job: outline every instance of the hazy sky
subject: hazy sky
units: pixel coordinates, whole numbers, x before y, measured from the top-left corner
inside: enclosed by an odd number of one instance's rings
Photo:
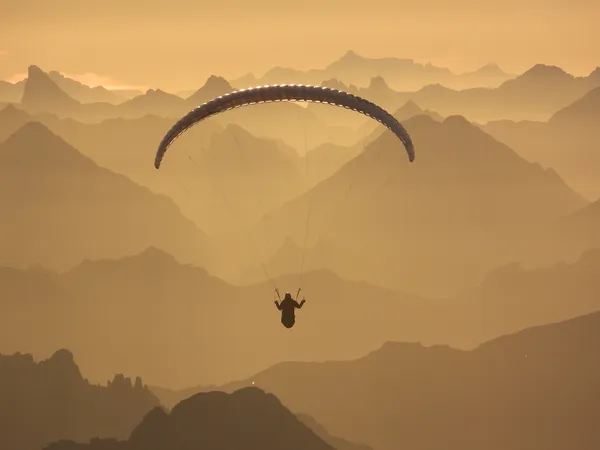
[[[474,69],[489,62],[497,62],[504,70],[519,74],[536,63],[555,64],[576,75],[586,75],[600,64],[600,0],[423,0],[418,2],[398,0],[298,0],[293,2],[284,0],[169,0],[0,0],[0,79],[8,79],[26,71],[29,64],[36,64],[46,71],[57,70],[69,74],[89,73],[107,83],[157,87],[172,91],[197,88],[210,73],[232,78],[251,71],[259,75],[275,65],[304,69],[324,66],[350,49],[369,57],[396,56],[447,67],[458,72]]]

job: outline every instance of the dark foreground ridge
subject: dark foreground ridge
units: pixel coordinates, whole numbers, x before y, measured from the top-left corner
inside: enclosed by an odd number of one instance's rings
[[[80,444],[70,441],[60,441],[47,446],[45,450],[188,450],[210,449],[245,450],[251,449],[264,450],[335,450],[332,446],[326,443],[292,413],[274,396],[254,387],[247,387],[229,394],[217,391],[197,394],[179,403],[168,413],[158,406],[148,413],[139,425],[132,433],[128,441],[118,441],[114,439],[96,439],[87,444]]]
[[[106,386],[93,385],[83,378],[69,351],[60,349],[49,359],[36,363],[31,354],[0,355],[0,450],[39,450],[45,445],[62,438],[84,442],[95,436],[126,438],[134,427],[149,410],[159,404],[158,399],[144,386],[138,377],[133,384],[131,379],[118,375]]]

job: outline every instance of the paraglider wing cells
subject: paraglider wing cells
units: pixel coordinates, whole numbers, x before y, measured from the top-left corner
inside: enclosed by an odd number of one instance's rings
[[[253,87],[232,92],[216,98],[192,110],[178,121],[167,133],[163,138],[156,153],[155,162],[155,169],[159,168],[165,153],[174,140],[188,129],[199,122],[212,116],[236,108],[256,104],[283,101],[302,101],[328,104],[349,109],[361,113],[378,121],[392,131],[402,142],[408,154],[409,160],[413,161],[415,156],[413,144],[410,137],[402,125],[389,113],[375,104],[361,97],[342,91],[320,86],[296,85],[276,85]]]

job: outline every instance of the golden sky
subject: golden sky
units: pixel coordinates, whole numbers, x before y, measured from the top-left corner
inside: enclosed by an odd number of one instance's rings
[[[537,63],[557,65],[575,75],[586,75],[600,64],[600,27],[596,24],[600,14],[600,0],[424,0],[420,1],[386,0],[298,0],[293,2],[282,0],[170,0],[17,0],[0,2],[0,79],[8,79],[26,71],[29,64],[36,64],[46,71],[56,70],[69,74],[85,74],[115,84],[151,86],[173,91],[198,88],[211,73],[232,78],[251,71],[260,76],[274,65],[304,69],[324,66],[350,49],[369,57],[395,56],[447,67],[458,72],[471,70],[493,61],[510,73],[520,73]]]

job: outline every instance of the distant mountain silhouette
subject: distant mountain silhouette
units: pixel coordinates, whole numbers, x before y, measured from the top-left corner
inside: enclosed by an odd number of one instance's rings
[[[430,64],[421,64],[409,59],[404,59],[391,57],[383,58],[371,58],[360,55],[350,49],[338,59],[332,62],[324,68],[304,71],[289,68],[275,67],[266,72],[263,77],[257,78],[251,73],[231,82],[238,88],[243,88],[252,85],[290,83],[293,79],[295,83],[312,84],[319,84],[325,80],[335,78],[345,83],[360,86],[366,85],[372,77],[381,76],[393,84],[396,89],[409,90],[419,89],[427,84],[438,83],[459,89],[467,87],[482,86],[496,86],[502,82],[514,76],[505,73],[496,65],[489,65],[470,73],[458,74],[453,73],[447,68],[437,67]]]
[[[576,260],[569,264],[562,261],[548,266],[525,270],[520,264],[512,263],[492,271],[479,286],[460,296],[460,302],[473,305],[473,311],[479,308],[479,317],[475,316],[480,325],[481,333],[481,341],[499,336],[508,332],[568,319],[600,310],[600,281],[596,279],[600,273],[600,240],[596,237],[595,247],[580,254],[570,253],[570,257]],[[583,235],[586,231],[579,227],[565,231]],[[600,226],[600,208],[597,208],[596,227]],[[589,237],[592,233],[592,226],[586,230]],[[569,219],[574,221],[575,213]],[[585,210],[593,208],[589,205]]]
[[[334,73],[319,75],[311,84],[340,83],[352,92],[375,102],[388,109],[395,110],[411,99],[425,109],[435,111],[443,116],[462,115],[478,121],[488,121],[508,118],[513,119],[546,120],[556,110],[576,100],[590,90],[600,85],[600,77],[596,70],[586,77],[575,77],[556,67],[539,64],[515,78],[509,75],[499,87],[452,88],[443,86],[439,81],[426,82],[425,78],[419,77],[419,87],[397,91],[389,85],[390,80],[385,71],[371,73],[359,89],[352,83],[346,86]],[[43,72],[36,66],[30,66],[38,74],[26,81],[28,95],[23,97],[23,105],[27,111],[45,111],[87,122],[96,122],[110,118],[138,118],[150,113],[168,117],[180,116],[212,96],[224,94],[230,85],[240,88],[235,82],[230,83],[221,77],[211,76],[205,86],[186,99],[170,94],[155,95],[155,91],[150,89],[151,98],[146,94],[118,105],[102,102],[80,104],[66,94],[45,74],[46,81],[41,81]],[[289,143],[297,147],[303,143],[298,131],[290,130],[290,121],[295,122],[302,120],[315,146],[332,139],[331,132],[318,126],[311,111],[323,105],[316,105],[306,108],[289,105],[265,105],[262,119],[247,113],[246,107],[215,119],[230,123],[235,119],[237,124],[250,123],[248,130],[256,134],[279,138],[287,138]],[[402,77],[406,80],[410,78],[410,67],[415,66],[411,60],[384,59],[379,62],[404,67]],[[285,83],[308,83],[300,79],[307,78],[295,70],[287,69],[276,77],[283,77]],[[359,72],[369,70],[365,64],[355,64],[365,58],[350,52],[341,64],[353,66]],[[333,138],[345,145],[351,143],[342,139],[350,133],[353,125],[347,124],[344,131],[338,129]],[[273,84],[248,80],[250,84],[244,83],[243,87],[260,84]],[[451,73],[446,69],[432,68],[436,72]],[[332,112],[332,117],[341,117],[339,112]],[[50,88],[48,81],[55,85]],[[308,73],[321,73],[317,70]]]
[[[516,78],[508,80],[496,88],[475,88],[458,91],[438,85],[426,87],[407,96],[421,106],[436,111],[444,116],[459,114],[481,122],[506,119],[519,120],[546,120],[558,109],[576,100],[592,89],[600,85],[600,79],[592,74],[587,77],[575,77],[556,67],[538,64]],[[400,96],[398,102],[406,100],[406,94]]]
[[[299,163],[297,155],[295,160],[286,155],[275,142],[253,136],[242,127],[235,125],[227,125],[223,132],[213,134],[205,151],[195,152],[194,159],[189,165],[195,177],[206,182],[193,187],[194,190],[207,192],[217,208],[207,207],[204,211],[214,217],[210,229],[223,232],[233,229],[238,230],[263,217],[266,213],[305,192],[307,188],[305,170]],[[198,209],[198,201],[195,195],[192,199]],[[211,202],[206,197],[205,202]]]
[[[229,394],[218,392],[201,393],[182,401],[169,414],[158,407],[148,413],[126,442],[117,442],[113,440],[97,440],[87,445],[78,445],[71,442],[58,442],[46,447],[45,450],[62,450],[89,449],[118,450],[193,450],[207,448],[220,448],[234,450],[250,449],[278,450],[283,448],[291,450],[335,450],[295,416],[274,396],[256,388],[248,387]]]
[[[22,81],[16,83],[12,83],[7,81],[0,80],[0,103],[20,103],[23,93],[24,86],[24,82]]]
[[[445,119],[441,115],[434,111],[421,109],[414,101],[409,100],[403,105],[391,113],[396,119],[402,123],[414,117],[421,115],[427,116],[441,123]],[[376,140],[384,131],[379,123],[373,123],[373,121],[366,122],[359,130],[358,134],[364,137],[361,142],[364,147]]]
[[[96,374],[114,367],[152,377],[152,384],[167,385],[184,385],[193,380],[200,382],[236,378],[274,363],[287,355],[288,347],[285,341],[278,342],[282,328],[273,301],[272,283],[237,287],[210,276],[200,268],[181,265],[170,256],[156,249],[125,259],[87,262],[60,276],[60,280],[78,299],[79,306],[73,311],[86,334],[71,345],[81,356],[81,364],[89,374]],[[313,307],[299,321],[296,337],[305,343],[298,349],[308,357],[323,358],[339,355],[358,355],[385,339],[424,336],[420,332],[422,320],[433,320],[435,324],[426,340],[446,337],[448,328],[437,316],[430,316],[435,304],[444,309],[444,304],[434,301],[424,304],[416,297],[359,283],[342,280],[328,271],[306,273],[302,286]],[[366,316],[383,321],[379,330],[375,330],[367,338],[355,336],[355,328]],[[276,278],[276,285],[295,291],[299,281],[297,275]],[[345,313],[345,319],[334,330],[326,324],[339,319],[340,307]],[[157,348],[163,348],[160,366],[156,366],[154,354]],[[187,366],[196,356],[202,355],[203,365]],[[371,298],[378,298],[380,309],[373,310]],[[110,336],[105,332],[106,322],[112,323]],[[215,340],[219,340],[219,353],[214,351]],[[116,345],[123,350],[118,353],[111,351]],[[185,370],[173,371],[173,367],[189,367]],[[262,348],[261,353],[252,352],[251,348]],[[167,348],[180,348],[177,352],[167,351]],[[323,336],[316,341],[308,336]],[[142,352],[140,348],[147,348],[151,353]],[[94,336],[102,336],[101,342]],[[130,336],[123,342],[124,335]],[[157,325],[162,331],[157,333]]]
[[[86,103],[105,102],[113,104],[118,104],[128,99],[123,97],[114,91],[111,91],[102,86],[91,87],[63,75],[57,71],[50,71],[47,74],[52,81],[62,90],[68,95],[82,103]]]
[[[402,144],[392,133],[385,131],[359,155],[307,193],[269,214],[251,235],[257,240],[261,229],[268,228],[271,253],[290,235],[297,242],[302,242],[306,233],[306,225],[295,218],[310,213],[310,234],[307,246],[311,246],[335,217],[335,223],[328,232],[340,246],[366,256],[362,279],[376,284],[447,295],[478,283],[489,270],[499,265],[521,258],[521,244],[536,238],[536,234],[553,220],[586,205],[586,201],[566,185],[555,172],[527,162],[510,149],[461,117],[448,117],[440,124],[427,116],[417,116],[405,122],[405,126],[418,146],[418,161],[409,166]],[[354,278],[354,274],[339,273],[344,276]],[[454,264],[459,257],[461,265]]]
[[[397,88],[391,83],[392,77],[388,76],[385,68],[386,64],[404,66],[403,79],[410,79],[410,70],[406,68],[414,64],[409,60],[380,59],[381,66],[378,71],[371,72],[365,59],[350,51],[339,64],[354,67],[357,72],[366,71],[371,73],[358,83],[329,72],[321,74],[317,71],[302,72],[287,70],[276,74],[269,72],[262,80],[256,80],[254,84],[272,84],[269,77],[281,78],[285,82],[300,82],[312,84],[322,84],[330,87],[343,89],[371,100],[387,109],[396,110],[410,99],[425,109],[435,111],[443,116],[462,115],[472,120],[483,122],[508,118],[516,120],[546,120],[558,109],[576,100],[590,90],[600,85],[600,76],[596,70],[586,77],[574,77],[557,67],[537,64],[519,76],[508,76],[491,84],[480,84],[481,87],[473,87],[473,83],[452,87],[446,82],[433,79],[420,78],[419,86]],[[493,64],[486,69],[482,68],[482,74],[487,70],[492,72],[496,70]],[[316,77],[314,81],[297,81]],[[450,73],[446,69],[435,69]]]
[[[235,90],[228,81],[221,77],[215,75],[211,75],[202,87],[195,92],[186,99],[186,105],[190,110],[214,98]]]
[[[188,261],[206,262],[209,258],[207,238],[191,221],[184,217],[172,201],[134,183],[127,178],[100,167],[39,123],[30,121],[9,137],[0,147],[0,208],[11,220],[2,222],[3,250],[0,259],[1,264],[21,266],[40,263],[47,267],[65,268],[76,264],[84,258],[110,257],[136,253],[150,245],[157,245]]]
[[[363,151],[367,146],[378,138],[385,130],[380,123],[345,110],[340,110],[338,120],[358,124],[351,145],[346,146],[333,143],[326,143],[311,149],[308,153],[308,163],[310,168],[309,179],[312,186],[334,174],[346,163]],[[391,114],[397,119],[402,122],[419,115],[426,115],[440,122],[445,119],[435,112],[428,110],[422,110],[414,101],[410,100]],[[331,123],[331,118],[335,117],[337,109],[333,109],[317,104],[312,104],[307,107],[324,121]],[[328,109],[326,114],[323,108]]]
[[[70,119],[59,119],[54,116],[31,116],[11,105],[0,111],[0,138],[17,130],[22,124],[34,119],[40,121],[99,165],[126,176],[134,181],[155,191],[169,195],[189,218],[210,234],[235,230],[261,218],[267,211],[306,191],[306,169],[296,150],[280,142],[254,136],[235,124],[223,127],[213,121],[205,121],[187,132],[178,140],[158,174],[152,163],[155,150],[163,135],[172,125],[173,120],[152,116],[135,119],[113,119],[94,124],[81,123]],[[311,170],[318,164],[311,161]]]
[[[31,120],[31,115],[12,104],[0,109],[0,142],[2,142],[17,130]]]
[[[362,282],[345,280],[328,271],[307,271],[302,279],[297,275],[279,276],[269,283],[247,286],[235,286],[210,275],[203,269],[178,263],[174,258],[157,249],[149,250],[128,258],[86,262],[64,274],[54,274],[32,269],[25,271],[0,269],[0,283],[5,286],[0,304],[0,351],[23,349],[30,352],[46,354],[58,345],[70,348],[78,355],[79,364],[90,379],[103,380],[108,372],[142,373],[151,385],[168,386],[208,385],[242,378],[288,358],[317,361],[356,358],[388,340],[446,344],[459,348],[471,348],[485,340],[529,326],[568,318],[600,309],[600,258],[597,251],[584,254],[574,265],[557,264],[543,269],[524,270],[501,268],[487,276],[481,285],[455,298],[430,299],[381,288]],[[274,304],[273,284],[296,295],[296,289],[301,286],[308,303],[298,315],[297,326],[285,335]],[[23,316],[32,327],[21,327]]]
[[[338,246],[332,245],[326,241],[326,235],[312,247],[304,248],[302,241],[299,245],[289,237],[273,256],[264,262],[271,276],[276,277],[284,275],[294,275],[301,271],[305,272],[316,270],[331,270],[338,272],[350,273],[354,275],[351,279],[360,280],[360,272],[364,266],[364,260],[363,256]],[[257,283],[264,279],[264,273],[260,264],[255,264],[242,273],[240,280],[242,284]]]
[[[209,99],[227,93],[229,83],[221,77],[211,76],[204,86],[187,99],[159,90],[150,89],[145,93],[117,105],[105,102],[87,103],[83,104],[75,100],[61,90],[49,76],[36,66],[30,66],[30,75],[26,82],[26,93],[20,106],[26,111],[33,114],[50,113],[62,118],[70,118],[80,122],[97,123],[109,119],[139,119],[149,114],[170,118],[170,125],[178,118]],[[232,124],[241,125],[255,135],[283,140],[298,149],[311,148],[332,140],[346,144],[353,142],[352,128],[348,126],[341,127],[335,134],[308,109],[293,103],[273,103],[238,109],[213,117],[209,122],[223,125]],[[161,132],[168,132],[169,127]]]
[[[168,93],[158,89],[149,89],[143,94],[135,97],[119,105],[114,111],[118,117],[125,118],[137,118],[142,117],[148,114],[164,117],[177,117],[184,114],[188,110],[185,100],[173,94]],[[110,115],[114,117],[115,113]]]
[[[39,267],[33,267],[27,270],[21,270],[8,267],[0,267],[0,353],[11,353],[22,350],[38,355],[47,355],[52,353],[58,348],[70,347],[70,344],[77,340],[78,333],[85,332],[72,317],[77,317],[80,313],[78,297],[68,290],[56,274]]]
[[[548,122],[512,122],[507,120],[488,123],[484,129],[498,139],[508,144],[527,160],[539,162],[544,166],[553,168],[576,190],[590,200],[600,199],[600,160],[597,156],[597,146],[600,139],[600,130],[597,125],[600,119],[600,87],[596,87],[569,105],[555,112]]]
[[[81,104],[67,94],[44,72],[37,66],[33,65],[28,67],[28,76],[26,80],[23,95],[21,101],[21,105],[29,112],[35,113],[44,112],[55,112],[64,115],[76,113]]]
[[[133,96],[141,93],[130,89],[109,90],[102,86],[91,87],[64,75],[57,71],[51,71],[46,74],[61,90],[74,99],[82,103],[86,103],[105,102],[113,104],[118,104],[128,99]],[[0,102],[17,103],[21,102],[27,80],[26,78],[16,83],[11,83],[0,80]]]
[[[14,450],[36,450],[59,439],[68,439],[83,442],[95,437],[112,437],[124,439],[147,412],[158,405],[159,401],[143,384],[140,378],[136,378],[135,383],[121,374],[116,376],[104,386],[90,384],[81,374],[70,352],[66,350],[58,350],[49,359],[35,363],[31,354],[0,355],[0,448]]]
[[[551,225],[545,232],[548,237],[547,239],[553,241],[554,245],[543,248],[531,248],[533,261],[535,262],[537,258],[543,260],[555,260],[566,259],[571,260],[577,258],[581,252],[585,252],[589,248],[600,248],[600,235],[597,230],[600,225],[600,199],[566,216],[560,218]]]
[[[310,150],[301,158],[301,165],[308,166],[308,173],[307,178],[311,187],[317,184],[335,173],[346,163],[358,155],[364,148],[363,141],[355,144],[349,147],[331,143],[325,143]],[[378,122],[374,125],[381,127]],[[383,130],[379,129],[380,133]]]
[[[487,342],[474,350],[467,352],[441,346],[427,347],[414,343],[387,343],[378,350],[358,360],[320,363],[302,362],[282,363],[242,381],[222,386],[223,391],[232,391],[253,383],[264,391],[273,393],[294,412],[310,414],[331,433],[382,450],[402,448],[425,449],[454,447],[469,450],[518,448],[561,449],[565,448],[596,449],[600,444],[600,435],[595,418],[600,414],[600,407],[594,394],[598,389],[600,312],[562,322],[533,328]]]

